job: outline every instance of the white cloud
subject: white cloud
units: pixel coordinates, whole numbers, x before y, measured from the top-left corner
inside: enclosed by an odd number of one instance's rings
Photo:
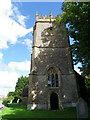
[[[74,65],[74,69],[77,73],[81,75],[81,73],[82,73],[78,67],[82,67],[82,64],[80,62],[76,65]]]
[[[25,22],[24,19],[25,21],[25,16],[20,15],[19,17],[18,15],[18,20],[21,25],[24,26],[25,26]]]
[[[7,88],[12,87],[14,87],[18,77],[19,77],[19,74],[16,72],[12,72],[4,71],[0,71],[0,87],[9,87]]]
[[[33,28],[32,27],[28,29],[26,27],[25,23],[27,19],[27,17],[23,16],[20,12],[16,6],[11,3],[11,0],[0,0],[0,49],[5,49],[9,47],[9,44],[7,43],[14,44],[18,41],[18,38],[23,37],[29,33],[32,32]],[[0,64],[0,95],[5,95],[10,91],[14,90],[16,83],[18,79],[18,77],[20,77],[22,73],[29,73],[30,69],[30,61],[29,61],[15,62],[11,61],[7,66],[4,62],[3,64],[2,58],[3,60],[3,55],[4,54],[0,53],[0,61],[1,59]],[[29,41],[25,41],[25,45],[29,44],[27,42]]]
[[[6,69],[0,69],[0,95],[5,95],[6,96],[8,92],[13,91],[14,91],[16,83],[18,79],[22,74],[19,72],[24,71],[25,72],[26,70],[27,74],[30,72],[30,61],[27,61],[27,60],[23,62],[11,62],[7,65],[3,64],[1,64],[5,66],[0,67],[1,68],[5,67],[4,68]]]
[[[23,43],[24,44],[28,46],[31,46],[32,42],[33,41],[29,39],[25,39]]]
[[[82,71],[81,73],[79,69],[75,69],[76,72],[81,75]]]
[[[16,72],[0,71],[0,95],[5,95],[6,96],[9,91],[13,91],[15,88],[16,83],[18,79],[19,76],[20,78],[20,75]]]
[[[31,52],[32,48],[32,40],[28,39],[26,39],[21,43],[25,45],[26,45],[29,52]]]
[[[27,71],[29,72],[30,68],[30,61],[27,61],[23,62],[11,62],[8,64],[8,68],[11,70],[16,71],[14,70]]]
[[[9,0],[0,0],[0,15],[3,15],[1,16],[6,15],[7,15],[7,16],[11,14],[11,10],[10,12],[11,6],[12,8],[11,1]]]
[[[16,89],[12,88],[9,88],[3,87],[1,88],[0,89],[0,96],[7,96],[8,93],[14,91]]]
[[[2,52],[1,54],[0,52],[0,60],[2,60],[3,56]]]
[[[11,44],[15,44],[20,36],[21,37],[22,37],[31,32],[32,32],[32,28],[28,29],[26,29],[25,24],[25,19],[26,17],[20,14],[19,10],[13,5],[12,5],[10,0],[0,0],[0,48],[3,49],[10,47],[8,46],[8,42]]]

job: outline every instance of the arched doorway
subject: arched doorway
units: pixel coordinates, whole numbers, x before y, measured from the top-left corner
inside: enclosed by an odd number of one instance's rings
[[[52,93],[50,97],[50,100],[51,110],[54,110],[59,109],[58,102],[58,95],[56,93]]]

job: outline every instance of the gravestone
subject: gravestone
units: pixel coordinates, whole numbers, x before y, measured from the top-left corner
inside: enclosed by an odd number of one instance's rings
[[[20,99],[19,100],[18,98],[17,103],[19,103]]]
[[[80,97],[76,105],[77,114],[77,118],[88,118],[88,107],[86,102],[81,98]]]
[[[12,100],[11,99],[10,104],[12,104]]]

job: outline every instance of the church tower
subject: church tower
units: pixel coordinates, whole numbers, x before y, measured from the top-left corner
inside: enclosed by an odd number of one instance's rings
[[[77,92],[77,88],[75,75],[72,64],[70,48],[68,40],[67,31],[64,24],[63,23],[59,26],[56,25],[55,22],[56,19],[53,17],[52,16],[51,12],[48,18],[44,14],[41,18],[37,13],[36,16],[36,20],[35,25],[33,29],[33,37],[32,56],[31,65],[30,80],[29,91],[28,104],[27,108],[30,110],[38,109],[45,110],[56,109],[60,109],[63,107],[67,107],[71,106],[75,104],[78,96]]]

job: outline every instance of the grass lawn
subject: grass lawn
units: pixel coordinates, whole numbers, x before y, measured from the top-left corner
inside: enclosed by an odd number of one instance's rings
[[[4,111],[3,109],[2,112],[0,114],[2,114],[2,118],[4,119],[7,118],[5,119],[10,118],[76,118],[76,112],[75,108],[68,108],[63,110],[59,110],[47,111],[36,110],[32,111],[27,110],[26,107],[20,104],[14,104],[16,103],[9,105],[9,107],[5,107]]]
[[[76,109],[74,108],[67,108],[63,110],[55,110],[49,111],[51,110],[46,111],[42,110],[44,111],[38,110],[30,111],[25,108],[27,107],[20,104],[17,104],[13,103],[15,104],[10,104],[9,107],[5,107],[4,110],[0,111],[0,116],[2,116],[2,118],[6,120],[6,119],[10,119],[11,118],[11,120],[12,120],[12,118],[76,118]]]

